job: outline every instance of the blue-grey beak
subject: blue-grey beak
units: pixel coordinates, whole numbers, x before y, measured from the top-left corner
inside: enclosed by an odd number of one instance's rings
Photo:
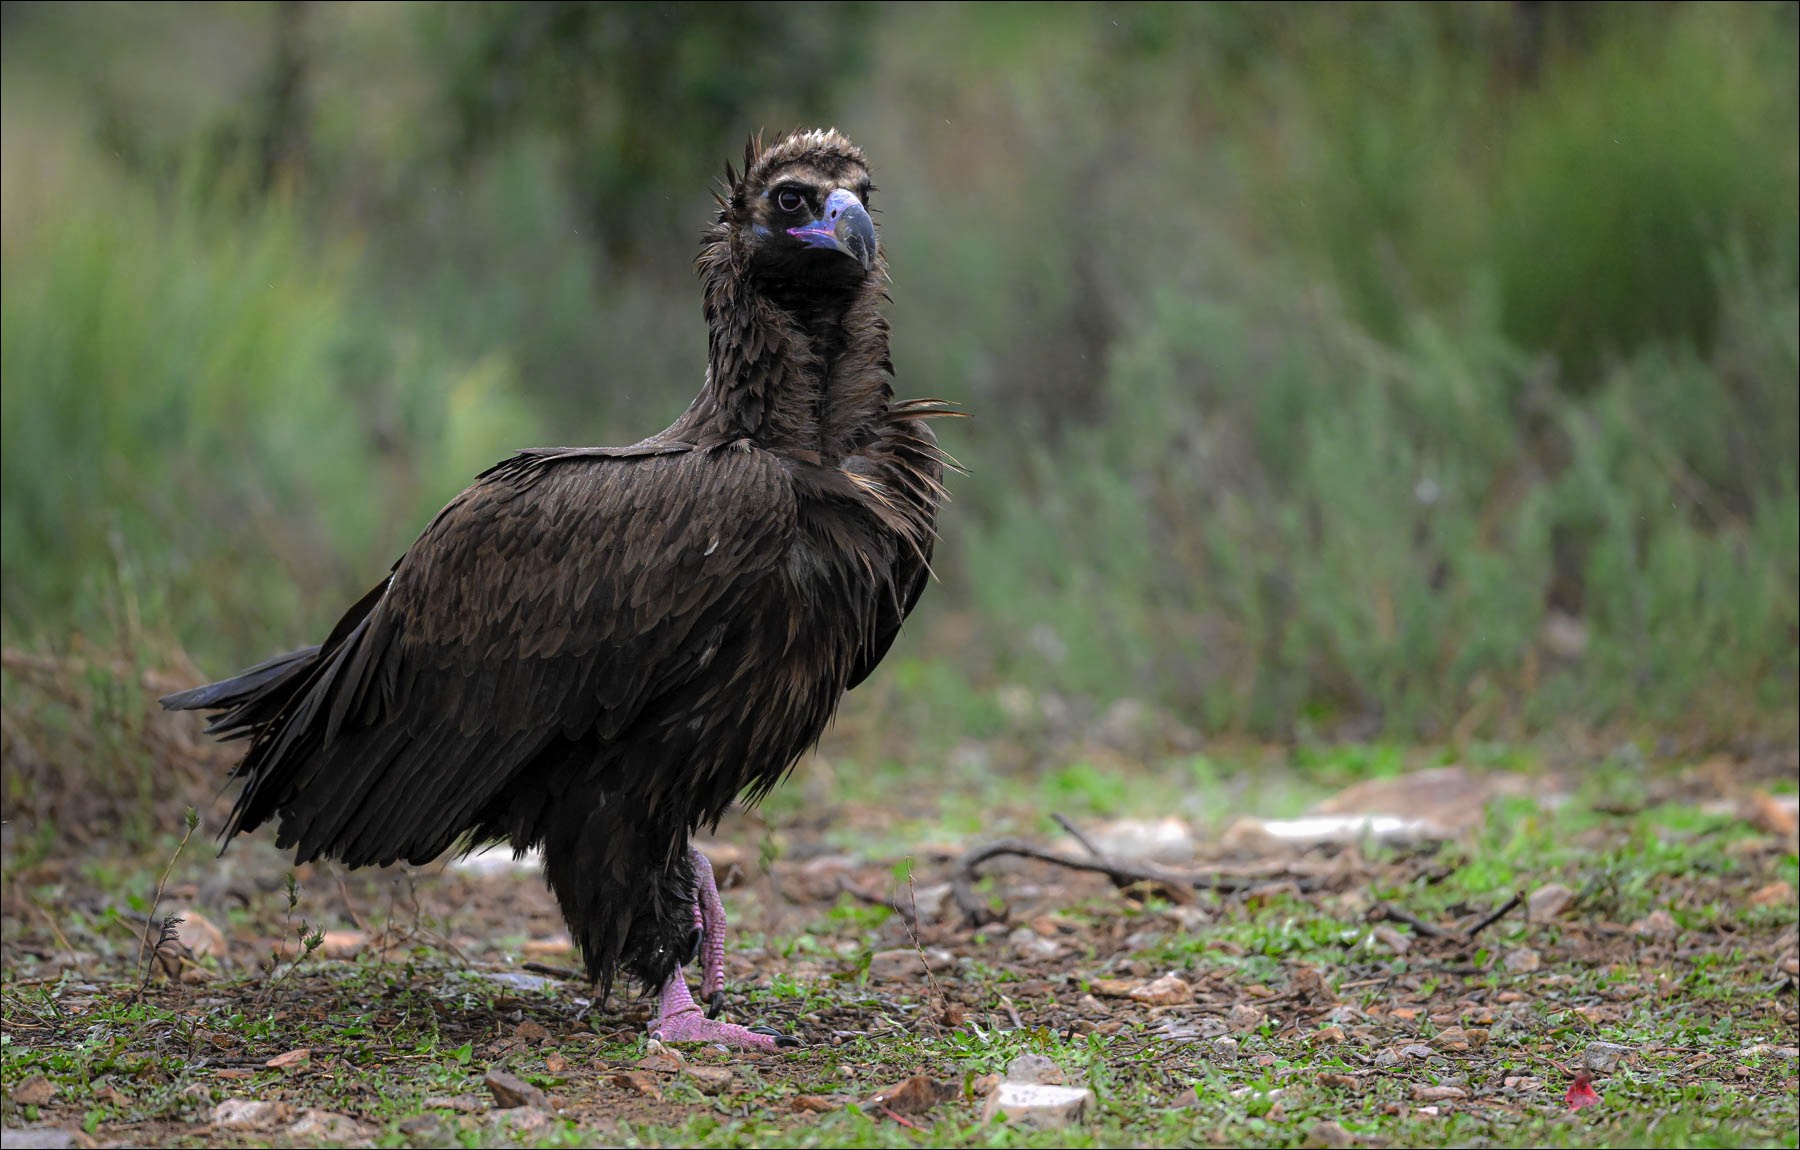
[[[829,248],[853,256],[867,269],[873,266],[877,250],[877,241],[873,223],[867,211],[853,192],[839,188],[828,196],[821,219],[804,227],[788,229],[789,233],[810,246]]]

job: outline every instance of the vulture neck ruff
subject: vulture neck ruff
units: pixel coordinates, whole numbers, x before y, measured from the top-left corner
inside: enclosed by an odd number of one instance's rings
[[[749,441],[758,447],[831,465],[867,443],[892,402],[888,325],[880,311],[887,281],[886,263],[879,251],[870,268],[828,267],[812,275],[796,267],[772,270],[758,259],[756,232],[745,211],[753,189],[781,167],[777,148],[753,160],[747,155],[746,174],[739,180],[728,175],[728,195],[697,259],[709,337],[708,371],[705,386],[670,434],[703,448]],[[860,152],[841,157],[861,164]],[[822,133],[817,143],[831,143]]]

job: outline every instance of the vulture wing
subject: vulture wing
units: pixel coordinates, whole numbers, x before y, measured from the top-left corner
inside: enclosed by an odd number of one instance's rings
[[[297,846],[301,860],[327,854],[355,865],[433,859],[551,740],[617,736],[652,700],[677,689],[707,664],[706,631],[740,612],[754,610],[796,528],[795,494],[779,460],[763,451],[648,446],[620,451],[596,449],[524,453],[492,469],[445,508],[395,567],[381,594],[364,599],[361,618],[337,631],[281,718],[261,729],[239,772],[248,778],[226,835],[281,814],[280,846]]]

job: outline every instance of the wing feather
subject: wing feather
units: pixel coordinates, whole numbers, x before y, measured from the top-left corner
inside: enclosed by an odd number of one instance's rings
[[[302,858],[329,855],[353,864],[432,858],[469,827],[478,812],[557,736],[617,738],[652,700],[702,669],[706,644],[689,641],[699,631],[752,606],[793,537],[796,519],[793,491],[781,462],[763,452],[682,450],[633,454],[532,453],[496,467],[444,509],[397,565],[379,598],[315,671],[316,680],[278,720],[259,733],[243,768],[248,781],[237,803],[236,822],[247,830],[279,811],[282,845],[297,845]]]

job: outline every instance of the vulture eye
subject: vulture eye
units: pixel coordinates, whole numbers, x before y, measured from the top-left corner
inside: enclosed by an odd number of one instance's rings
[[[792,188],[783,188],[777,192],[776,199],[777,206],[784,212],[799,212],[806,204],[806,197],[799,191]]]

